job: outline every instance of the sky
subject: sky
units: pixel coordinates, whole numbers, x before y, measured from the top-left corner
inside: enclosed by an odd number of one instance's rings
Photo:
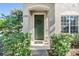
[[[22,9],[22,3],[0,3],[0,16],[1,18],[1,13],[6,14],[4,15],[9,15],[11,10],[15,8],[18,9]]]

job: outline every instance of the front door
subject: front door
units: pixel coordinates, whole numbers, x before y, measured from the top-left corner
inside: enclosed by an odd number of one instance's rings
[[[34,22],[34,28],[35,36],[35,40],[44,40],[44,15],[34,15],[34,19],[35,17]]]
[[[37,13],[33,13],[32,17],[33,19],[32,18],[33,22],[33,26],[32,37],[31,45],[34,46],[41,46],[42,47],[50,45],[49,44],[48,40],[49,42],[48,37],[48,20],[46,14],[47,13],[39,12]]]

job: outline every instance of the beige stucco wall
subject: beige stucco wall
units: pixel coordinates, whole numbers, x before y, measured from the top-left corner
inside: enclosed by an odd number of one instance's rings
[[[77,4],[65,3],[56,3],[55,6],[55,33],[59,34],[60,32],[61,34],[61,16],[64,15],[79,15],[79,4],[75,3]]]
[[[43,45],[45,50],[45,45],[48,50],[50,48],[50,40],[49,40],[50,39],[50,35],[52,35],[55,32],[55,7],[53,3],[25,3],[25,4],[23,4],[23,29],[22,29],[25,34],[25,32],[31,32],[33,34],[31,35],[32,40],[31,40],[31,44],[33,46],[34,45],[35,46],[34,42],[36,42],[36,41],[34,41],[35,39],[34,39],[34,26],[33,25],[34,25],[33,18],[32,18],[33,17],[32,12],[35,12],[35,11],[42,11],[43,10],[44,12],[46,12],[47,15],[46,15],[45,20],[46,20],[45,22],[49,24],[45,24],[45,26],[44,26],[46,29],[44,29],[45,32],[44,32],[44,40],[43,40],[43,44],[45,44]],[[48,26],[48,29],[45,27]],[[46,8],[47,10],[45,11]],[[42,8],[40,8],[41,6]],[[48,21],[48,22],[46,22],[46,21]],[[43,7],[45,7],[43,8]],[[32,9],[32,11],[31,10]],[[47,19],[47,20],[46,19]]]
[[[43,31],[47,32],[43,34],[45,34],[44,39],[46,39],[42,42],[44,42],[44,47],[45,45],[47,49],[48,48],[50,47],[50,40],[49,40],[52,34],[53,36],[54,33],[57,34],[61,33],[61,16],[64,15],[77,15],[78,17],[79,13],[79,4],[72,4],[68,3],[70,4],[66,3],[65,4],[63,3],[54,3],[56,4],[52,3],[27,3],[23,4],[23,29],[22,29],[24,33],[29,32],[33,33],[32,34],[32,38],[31,42],[34,43],[34,39],[33,41],[34,37],[34,25],[33,27],[34,24],[32,16],[33,18],[32,13],[33,12],[38,11],[42,11],[42,10],[46,12],[48,11],[46,18],[48,22],[46,23],[49,23],[45,25],[47,26],[48,24],[48,30],[45,26],[46,30]],[[33,10],[32,12],[30,11]]]
[[[54,3],[25,3],[25,4],[23,4],[23,15],[25,15],[25,17],[23,17],[23,32],[29,32],[31,28],[32,29],[33,26],[32,25],[33,25],[33,23],[32,20],[30,20],[31,17],[30,17],[29,8],[32,7],[32,6],[41,5],[42,6],[43,5],[43,6],[46,6],[49,7],[49,11],[48,11],[48,19],[49,19],[49,22],[48,23],[49,23],[49,36],[52,35],[53,33],[57,33],[58,34],[58,33],[61,33],[61,17],[62,15],[79,15],[79,4],[76,3],[76,4],[71,4],[71,3],[56,3],[54,4]],[[27,17],[26,17],[27,16]],[[30,22],[31,21],[31,22]]]
[[[48,11],[48,15],[49,23],[48,21],[49,25],[48,27],[50,28],[48,30],[50,35],[54,33],[55,29],[54,27],[55,19],[55,8],[53,7],[55,7],[53,3],[26,3],[24,4],[23,5],[23,14],[25,17],[23,17],[23,32],[30,32],[30,31],[33,27],[33,21],[31,20],[30,11],[29,13],[29,8],[33,7],[34,6],[40,5],[41,6],[46,6],[50,9]],[[26,16],[27,16],[28,17],[26,17]]]

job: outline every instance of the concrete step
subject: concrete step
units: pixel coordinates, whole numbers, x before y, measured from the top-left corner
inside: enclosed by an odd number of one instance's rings
[[[43,50],[50,49],[50,47],[44,46],[31,46],[31,48],[29,49],[34,50]]]
[[[47,50],[32,50],[31,52],[31,56],[48,56]]]

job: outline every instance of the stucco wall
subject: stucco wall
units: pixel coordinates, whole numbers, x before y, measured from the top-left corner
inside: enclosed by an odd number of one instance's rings
[[[31,6],[35,6],[35,5],[44,5],[44,6],[48,6],[49,7],[49,11],[48,11],[48,19],[49,19],[49,35],[52,35],[53,33],[57,33],[58,34],[58,33],[61,33],[61,17],[62,15],[79,15],[79,4],[76,3],[76,4],[71,4],[71,3],[56,3],[54,4],[54,3],[27,3],[23,5],[23,15],[26,15],[25,17],[23,17],[23,32],[29,32],[31,28],[32,29],[33,26],[32,25],[34,25],[32,24],[33,23],[32,20],[30,20],[31,17],[30,18],[29,7],[31,7]],[[30,21],[31,21],[31,22]]]
[[[30,31],[33,27],[33,21],[29,18],[31,18],[29,11],[29,8],[33,6],[40,5],[48,6],[49,8],[48,13],[49,25],[49,29],[48,30],[50,35],[54,33],[55,29],[54,25],[55,21],[55,12],[54,8],[55,10],[54,5],[53,3],[25,3],[27,4],[23,4],[23,16],[24,14],[23,21],[23,32],[30,32]]]
[[[55,6],[55,33],[58,33],[56,34],[61,33],[61,16],[64,15],[79,15],[79,4],[75,3],[77,4],[65,3],[66,4],[60,3],[56,3]]]

